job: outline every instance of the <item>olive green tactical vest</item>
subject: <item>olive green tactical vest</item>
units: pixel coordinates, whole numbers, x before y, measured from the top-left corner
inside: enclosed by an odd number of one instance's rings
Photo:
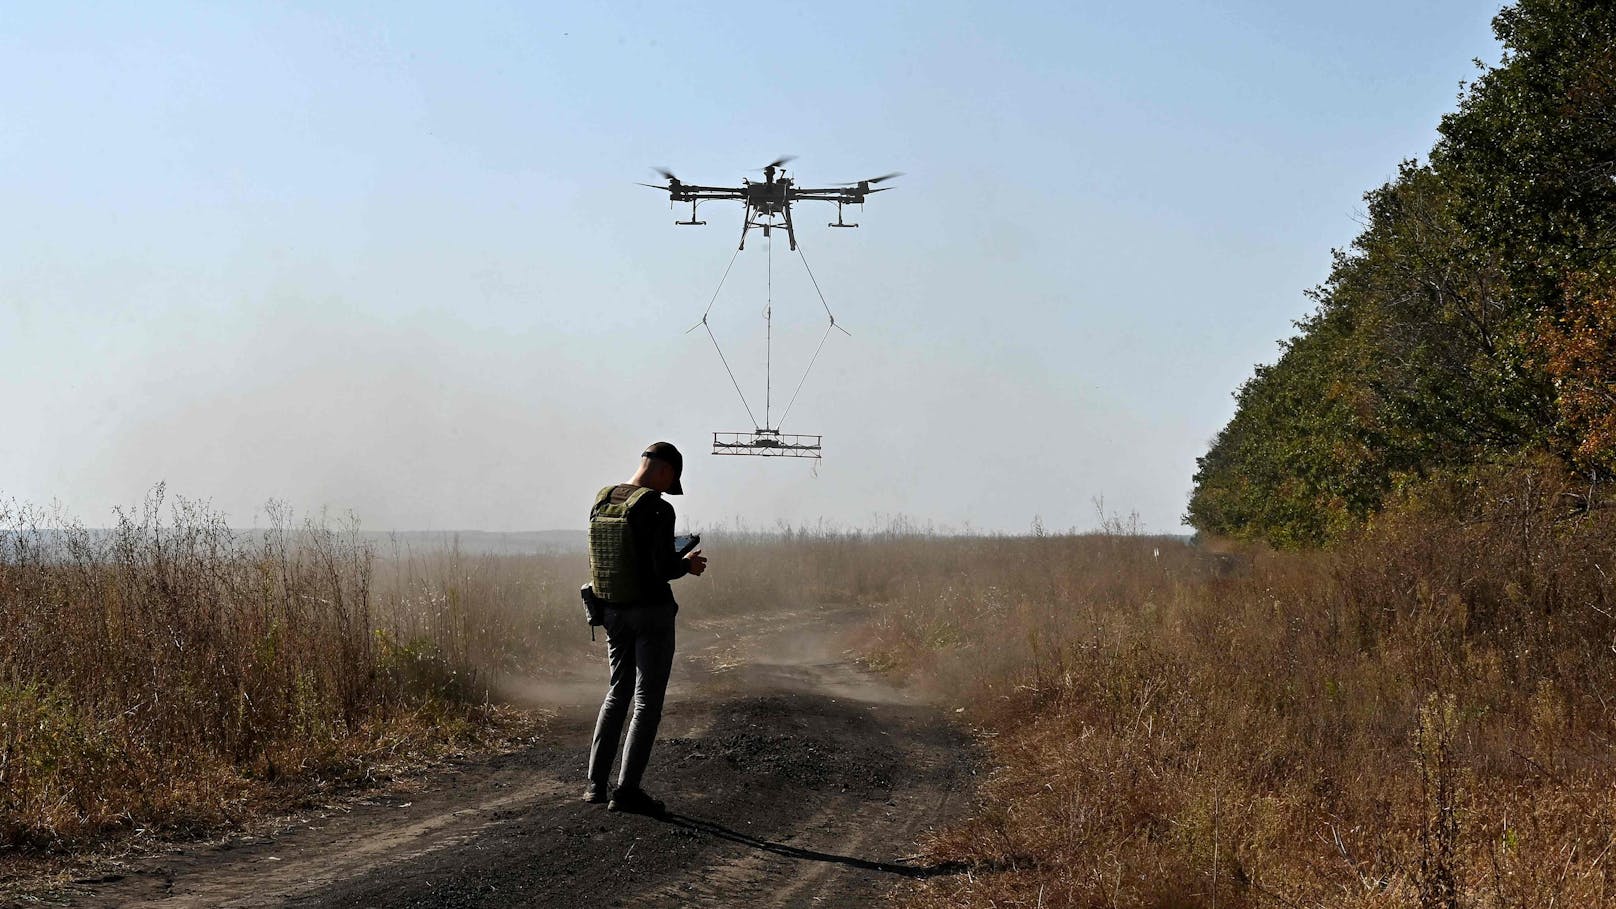
[[[645,596],[640,557],[628,519],[631,511],[648,495],[657,495],[654,490],[643,487],[635,489],[622,504],[613,504],[611,498],[616,485],[604,487],[598,494],[590,515],[589,544],[591,583],[595,595],[611,603],[639,603]]]

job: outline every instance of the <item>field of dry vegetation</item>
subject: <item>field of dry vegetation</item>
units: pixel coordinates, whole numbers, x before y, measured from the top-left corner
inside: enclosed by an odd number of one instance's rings
[[[1117,522],[1099,534],[956,538],[911,531],[708,534],[715,570],[680,591],[688,616],[829,604],[865,606],[869,621],[854,643],[870,664],[923,689],[981,730],[991,762],[976,818],[930,843],[936,859],[966,862],[971,873],[922,881],[905,897],[920,906],[1588,906],[1612,904],[1616,808],[1611,752],[1616,661],[1615,518],[1604,509],[1565,514],[1566,489],[1537,472],[1518,471],[1390,508],[1363,537],[1322,552],[1280,553],[1142,536]],[[62,849],[111,835],[229,822],[271,803],[386,771],[389,765],[529,729],[509,711],[486,706],[505,678],[530,677],[587,652],[575,599],[583,558],[371,551],[353,536],[312,525],[239,534],[194,506],[154,506],[107,532],[31,533],[39,514],[7,512],[0,590],[0,845]]]
[[[93,531],[24,507],[0,508],[0,801],[0,849],[66,850],[127,834],[182,830],[238,820],[258,810],[382,772],[395,763],[466,745],[515,722],[515,716],[484,706],[474,689],[478,679],[455,660],[454,639],[440,635],[431,606],[395,579],[380,585],[372,553],[356,539],[318,525],[284,526],[252,534],[238,534],[206,510],[183,502],[166,507],[159,489],[140,515],[125,516],[109,531]]]
[[[1129,522],[1112,519],[1099,534],[960,538],[928,534],[900,524],[880,532],[787,531],[768,535],[709,534],[716,570],[679,591],[688,616],[857,604],[869,619],[852,644],[869,664],[919,688],[981,730],[992,764],[977,817],[929,844],[935,859],[965,862],[972,872],[918,883],[906,898],[916,906],[1240,907],[1244,906],[1513,907],[1616,905],[1616,773],[1609,748],[1616,728],[1616,595],[1608,563],[1616,549],[1616,515],[1601,509],[1566,510],[1587,503],[1590,491],[1543,468],[1500,471],[1488,481],[1430,485],[1419,499],[1397,503],[1359,538],[1326,551],[1282,552],[1141,535]],[[562,633],[510,648],[531,612],[468,654],[470,663],[532,666],[564,657],[582,638],[569,600],[551,620]],[[472,576],[536,571],[534,560],[484,560]],[[572,580],[584,567],[560,556],[538,573]]]
[[[894,546],[903,579],[877,613],[872,648],[897,669],[934,681],[985,730],[995,764],[980,817],[934,842],[936,856],[972,863],[972,875],[929,880],[912,896],[917,906],[1210,906],[1499,907],[1602,906],[1616,904],[1616,774],[1612,767],[1616,610],[1609,563],[1616,548],[1616,518],[1606,509],[1567,515],[1562,505],[1587,493],[1546,480],[1543,472],[1518,470],[1390,509],[1362,538],[1324,552],[1223,551],[1124,535],[912,543]]]
[[[88,529],[59,514],[19,505],[0,506],[0,828],[0,857],[61,854],[125,839],[229,824],[346,786],[373,782],[422,759],[537,732],[543,717],[499,706],[506,682],[532,680],[579,659],[596,659],[576,596],[588,566],[582,554],[495,556],[371,543],[353,530],[272,513],[272,527],[249,532],[232,529],[202,505],[166,498],[160,488],[143,507],[105,530]],[[698,614],[819,602],[828,592],[811,577],[854,543],[823,538],[811,552],[787,540],[733,535],[725,570],[686,588],[682,598]],[[854,584],[858,571],[832,573],[837,584]]]

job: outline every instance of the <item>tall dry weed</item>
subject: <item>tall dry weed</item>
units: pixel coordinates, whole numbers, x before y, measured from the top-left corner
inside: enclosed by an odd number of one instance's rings
[[[137,514],[120,513],[112,529],[101,532],[23,507],[0,509],[0,829],[0,844],[46,846],[80,843],[110,831],[210,824],[239,817],[288,778],[306,782],[353,770],[369,755],[412,739],[424,743],[456,738],[478,720],[471,690],[421,684],[421,664],[446,658],[438,637],[404,638],[375,609],[373,555],[356,536],[313,523],[293,527],[278,510],[272,528],[244,536],[195,502],[167,502],[160,486]]]
[[[918,904],[972,906],[1611,906],[1616,819],[1609,684],[1616,662],[1609,561],[1616,550],[1616,516],[1600,510],[1567,513],[1552,477],[1503,471],[1486,483],[1441,490],[1389,512],[1365,538],[1328,552],[1280,553],[1231,546],[1221,551],[1117,534],[913,544],[934,554],[928,570],[897,587],[872,617],[872,648],[885,662],[930,684],[982,727],[995,759],[977,819],[938,838],[936,854],[974,864],[973,874],[920,884]]]
[[[590,644],[576,589],[588,576],[585,556],[569,553],[498,556],[384,544],[378,553],[352,526],[293,520],[286,508],[270,508],[270,527],[242,533],[196,502],[170,501],[160,486],[142,506],[106,530],[89,529],[57,513],[13,505],[0,509],[0,834],[0,846],[71,847],[117,832],[198,827],[242,818],[256,807],[341,777],[366,776],[376,762],[469,740],[496,715],[484,705],[501,697],[505,681],[537,677],[600,656],[600,643]],[[719,530],[708,535],[716,567],[706,578],[679,587],[688,621],[887,598],[908,573],[879,541],[910,536],[907,530],[868,534],[783,529],[771,535]]]

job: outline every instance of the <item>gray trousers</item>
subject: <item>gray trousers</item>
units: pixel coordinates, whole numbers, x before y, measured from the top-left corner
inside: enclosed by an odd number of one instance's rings
[[[624,721],[633,705],[617,788],[638,789],[649,758],[659,725],[675,647],[674,619],[677,607],[671,603],[666,606],[619,608],[606,607],[603,623],[607,633],[610,683],[598,717],[589,756],[588,779],[599,786],[607,785]]]

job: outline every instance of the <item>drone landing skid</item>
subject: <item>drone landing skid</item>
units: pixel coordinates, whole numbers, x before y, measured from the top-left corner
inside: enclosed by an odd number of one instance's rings
[[[697,220],[696,211],[697,202],[692,200],[690,216],[689,220],[683,221],[676,220],[674,223],[681,226],[702,226],[708,222]]]
[[[721,455],[806,458],[817,459],[821,458],[822,435],[783,434],[773,429],[760,429],[750,432],[714,432],[712,455]]]

